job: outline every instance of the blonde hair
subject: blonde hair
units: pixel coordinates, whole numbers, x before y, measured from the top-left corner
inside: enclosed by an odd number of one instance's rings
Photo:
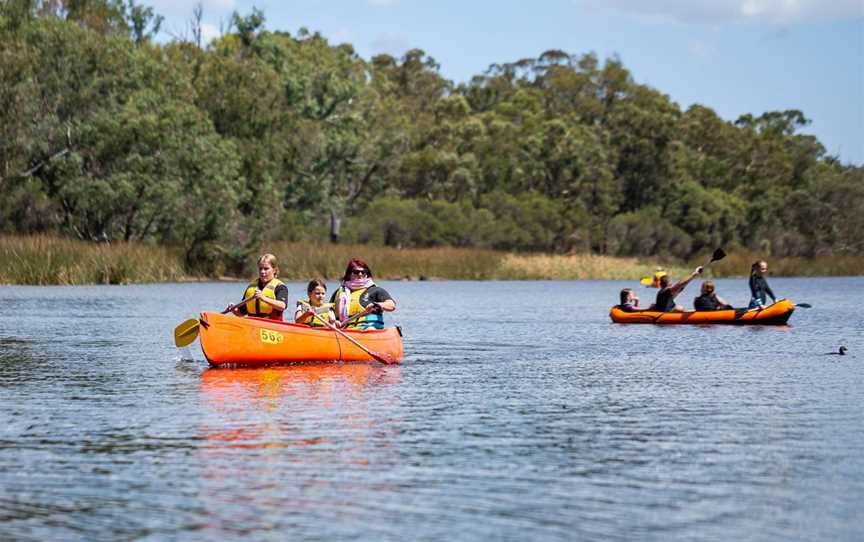
[[[278,262],[276,256],[270,253],[266,253],[258,257],[257,264],[261,264],[265,263],[271,266],[274,270],[274,277],[277,276],[279,271],[278,266]]]

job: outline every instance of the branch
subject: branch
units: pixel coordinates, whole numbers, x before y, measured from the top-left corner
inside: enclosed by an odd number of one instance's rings
[[[353,204],[354,200],[358,197],[367,183],[371,177],[379,168],[379,164],[378,163],[372,165],[370,169],[366,173],[360,181],[355,185],[357,190],[352,190],[348,197],[349,202]]]
[[[70,152],[70,148],[67,148],[53,155],[47,159],[40,162],[36,165],[30,169],[17,175],[17,177],[24,178],[31,176],[48,163]]]

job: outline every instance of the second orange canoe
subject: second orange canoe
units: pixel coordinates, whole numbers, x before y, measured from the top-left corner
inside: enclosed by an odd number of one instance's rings
[[[663,312],[644,310],[646,311],[627,312],[623,311],[617,306],[612,307],[610,314],[612,321],[616,323],[680,324],[714,324],[781,325],[786,324],[794,311],[795,307],[791,301],[782,299],[769,306],[761,309],[736,309],[709,311]]]

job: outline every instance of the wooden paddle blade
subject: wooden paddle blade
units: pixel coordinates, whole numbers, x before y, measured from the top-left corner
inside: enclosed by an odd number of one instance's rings
[[[385,353],[377,352],[371,350],[367,352],[374,358],[378,361],[384,364],[389,365],[393,365],[398,364],[398,360],[394,359],[389,355]]]
[[[713,253],[711,261],[717,261],[721,260],[726,257],[726,254],[722,248],[717,248]]]
[[[199,321],[196,319],[188,319],[177,326],[174,333],[175,343],[176,347],[183,347],[189,345],[197,338],[199,330]]]

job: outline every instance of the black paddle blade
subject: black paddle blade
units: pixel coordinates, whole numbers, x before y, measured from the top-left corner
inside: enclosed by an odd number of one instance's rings
[[[712,262],[721,260],[726,257],[726,254],[722,248],[717,248],[714,252],[711,260]]]
[[[812,308],[812,305],[808,303],[799,303],[795,305],[796,307],[805,308]]]

